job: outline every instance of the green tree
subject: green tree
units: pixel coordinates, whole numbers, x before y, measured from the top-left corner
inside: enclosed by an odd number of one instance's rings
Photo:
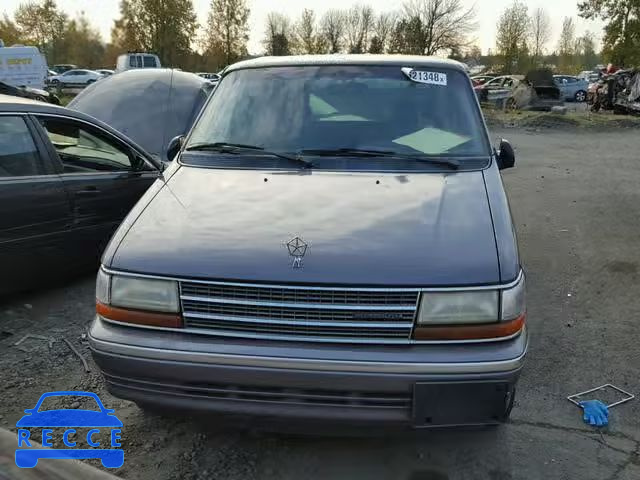
[[[183,62],[191,51],[191,39],[198,26],[192,0],[121,0],[120,7],[121,17],[115,21],[112,33],[112,43],[119,46],[123,50],[139,50],[155,52],[160,58],[163,64],[169,66],[183,66]]]
[[[389,49],[390,53],[423,55],[425,46],[425,29],[421,19],[417,16],[402,18],[397,22],[391,37]]]
[[[382,40],[376,35],[374,35],[371,39],[369,47],[368,53],[375,54],[380,54],[384,53],[384,44]]]
[[[317,54],[324,53],[327,48],[327,43],[317,24],[316,17],[314,11],[310,9],[304,9],[299,20],[295,25],[296,41],[299,52],[305,54]]]
[[[403,18],[410,29],[409,36],[422,43],[411,46],[412,52],[424,55],[435,55],[439,53],[448,52],[454,49],[463,49],[469,45],[469,36],[477,27],[474,7],[465,7],[462,0],[409,0],[404,6],[404,13]],[[412,29],[420,27],[419,32]]]
[[[600,19],[605,22],[603,42],[603,54],[608,61],[624,67],[636,65],[640,65],[640,0],[582,0],[578,5],[580,16],[587,19]]]
[[[599,55],[596,50],[596,43],[595,36],[591,31],[587,31],[582,36],[577,39],[576,46],[576,53],[579,58],[580,70],[593,69],[601,60]]]
[[[276,12],[272,12],[267,15],[265,37],[263,42],[267,55],[277,56],[290,55],[295,46],[295,31],[290,19],[286,15]]]
[[[563,21],[563,23],[557,50],[559,58],[558,68],[563,72],[571,72],[576,70],[576,44],[575,25],[571,17],[566,17]]]
[[[551,37],[551,22],[548,13],[542,8],[538,8],[532,12],[530,34],[531,37],[530,42],[532,53],[532,64],[539,65],[541,64],[545,49]]]
[[[67,21],[67,16],[58,10],[57,6],[54,0],[44,0],[40,2],[31,1],[27,3],[21,4],[17,9],[14,16],[16,25],[22,34],[22,42],[35,45],[46,55],[49,62],[54,63],[63,58],[63,52],[59,52],[59,43],[62,37]]]
[[[329,53],[338,53],[341,51],[345,35],[346,18],[342,11],[335,9],[331,9],[324,14],[321,20],[321,33],[324,40],[328,47]]]
[[[20,31],[16,25],[9,16],[5,13],[1,19],[0,17],[0,39],[4,42],[5,46],[10,46],[14,44],[22,42],[22,35]]]
[[[63,57],[65,62],[79,65],[88,68],[97,68],[113,65],[103,63],[105,51],[105,46],[99,32],[95,28],[91,26],[85,15],[82,14],[75,19],[70,20],[67,24],[58,45],[59,52]]]
[[[383,12],[378,15],[373,26],[373,35],[370,42],[369,53],[384,53],[389,47],[390,39],[394,29],[397,19],[397,14],[394,12]]]
[[[498,28],[496,38],[496,45],[497,53],[501,58],[503,62],[503,71],[506,73],[512,73],[528,63],[527,59],[528,55],[527,42],[530,30],[530,22],[527,5],[517,0],[503,12],[498,21]]]
[[[224,65],[228,65],[247,55],[248,29],[248,22],[250,11],[245,0],[211,0],[204,40],[205,52],[216,56],[221,56]]]
[[[345,15],[345,29],[347,44],[347,48],[348,52],[357,54],[361,53],[365,53],[368,43],[368,38],[374,26],[374,11],[370,6],[358,4],[350,8]]]

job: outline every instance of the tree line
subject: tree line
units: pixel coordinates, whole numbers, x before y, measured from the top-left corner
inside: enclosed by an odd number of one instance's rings
[[[331,9],[319,17],[312,9],[304,9],[299,18],[293,19],[276,11],[267,15],[263,44],[265,51],[271,55],[339,53],[389,53],[448,56],[463,52],[472,46],[471,34],[477,29],[474,7],[464,7],[462,0],[409,0],[397,11],[377,13],[367,4],[357,4],[347,9]]]
[[[55,0],[31,0],[20,5],[11,17],[5,13],[0,20],[0,37],[7,47],[14,44],[35,45],[46,55],[49,64],[70,63],[89,68],[114,68],[118,54],[130,51],[143,51],[157,53],[163,65],[194,71],[215,71],[248,55],[247,46],[249,35],[248,20],[250,12],[245,0],[211,0],[208,18],[203,26],[198,23],[192,0],[120,0],[120,16],[114,20],[109,43],[103,42],[100,34],[83,13],[76,18],[71,18],[57,7]]]
[[[576,73],[582,70],[590,69],[603,60],[596,50],[596,39],[594,34],[588,31],[581,36],[577,36],[574,19],[570,17],[564,18],[558,41],[554,48],[548,49],[552,39],[551,17],[545,9],[538,8],[530,12],[524,2],[516,0],[513,4],[504,10],[498,19],[496,41],[496,54],[501,70],[507,73],[523,72],[533,68],[552,65],[564,73]]]
[[[591,69],[601,62],[610,62],[623,67],[640,66],[640,0],[582,0],[578,2],[579,15],[586,19],[600,19],[605,22],[602,50],[598,51],[596,35],[591,30],[577,36],[575,19],[568,17],[564,19],[558,37],[554,35],[550,14],[541,7],[531,11],[522,0],[516,0],[496,17],[498,27],[495,46],[484,56],[473,39],[477,26],[474,8],[464,6],[461,0],[407,0],[399,10],[377,13],[369,6],[360,4],[341,10],[330,10],[318,17],[312,9],[305,9],[297,19],[274,11],[267,16],[263,44],[266,53],[272,55],[335,53],[391,53],[446,56],[472,64],[485,64],[494,71],[504,73],[524,72],[532,68],[551,66],[564,73],[577,73],[582,70]]]
[[[577,37],[574,19],[566,17],[555,45],[549,12],[539,8],[530,12],[523,0],[516,0],[496,17],[498,26],[495,48],[483,56],[473,37],[478,28],[474,7],[465,6],[462,0],[406,0],[398,10],[377,12],[364,3],[343,9],[331,9],[319,15],[312,9],[305,9],[296,19],[275,11],[267,15],[262,43],[266,55],[337,53],[390,53],[445,56],[469,62],[486,64],[494,70],[508,73],[551,64],[566,72],[590,68],[602,61],[628,66],[640,65],[640,0],[578,0],[579,16],[588,19],[601,19],[605,23],[601,52],[597,52],[595,35],[591,31]],[[0,20],[0,38],[7,44],[37,45],[51,63],[74,63],[88,68],[113,67],[118,54],[128,51],[148,51],[157,53],[164,65],[195,71],[215,71],[248,55],[250,0],[211,0],[205,24],[199,24],[192,0],[120,0],[120,16],[114,21],[109,42],[105,42],[83,14],[72,18],[60,10],[54,0],[29,0],[17,8],[12,17],[6,14]]]

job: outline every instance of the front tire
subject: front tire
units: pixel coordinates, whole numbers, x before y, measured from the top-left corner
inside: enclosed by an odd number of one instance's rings
[[[576,92],[574,96],[574,100],[579,103],[582,103],[586,101],[587,97],[587,92],[581,90],[577,92]]]

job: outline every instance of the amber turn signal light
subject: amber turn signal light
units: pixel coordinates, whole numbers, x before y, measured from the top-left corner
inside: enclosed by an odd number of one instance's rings
[[[171,328],[183,328],[183,323],[180,315],[172,313],[164,313],[126,309],[124,308],[113,307],[96,301],[96,312],[106,319],[126,323],[141,325]]]
[[[420,326],[415,328],[414,333],[414,339],[419,340],[471,340],[498,339],[511,336],[519,332],[524,327],[525,321],[525,314],[513,320],[498,323],[475,325],[459,325],[453,326],[449,325],[439,326]]]

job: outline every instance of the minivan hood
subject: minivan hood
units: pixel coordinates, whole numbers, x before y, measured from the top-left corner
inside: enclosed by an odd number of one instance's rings
[[[482,172],[412,173],[406,174],[346,172],[277,172],[180,167],[155,196],[150,191],[144,199],[150,204],[138,206],[127,220],[103,258],[108,268],[173,277],[258,282],[309,283],[401,286],[445,286],[495,284],[501,281],[493,226]],[[298,235],[308,245],[301,268],[294,268],[286,243]]]

